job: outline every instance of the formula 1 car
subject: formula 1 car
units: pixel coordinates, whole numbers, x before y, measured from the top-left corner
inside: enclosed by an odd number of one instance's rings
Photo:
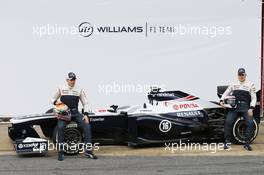
[[[89,115],[92,131],[93,142],[97,142],[101,144],[126,144],[130,146],[135,146],[145,144],[185,141],[202,141],[223,140],[224,122],[228,110],[221,107],[218,102],[206,101],[194,96],[181,91],[163,91],[158,88],[152,88],[147,97],[149,102],[141,105],[127,106],[119,107],[115,104],[108,109],[102,109]],[[38,138],[40,137],[34,128],[35,125],[39,125],[44,135],[48,138],[52,139],[55,144],[57,140],[57,120],[52,108],[44,114],[38,115],[30,115],[11,119],[12,126],[7,129],[10,137],[14,142],[28,137],[33,138]],[[70,122],[65,129],[65,142],[69,144],[76,144],[83,141],[83,137],[82,132],[75,122]],[[245,143],[245,131],[246,125],[242,116],[238,116],[233,126],[233,142],[240,144]],[[258,133],[260,118],[260,109],[258,104],[254,110],[254,132],[251,137],[251,142],[255,139]],[[218,86],[218,96],[221,96],[227,86]],[[68,149],[66,152],[70,154],[75,153]],[[259,103],[259,91],[257,95]]]

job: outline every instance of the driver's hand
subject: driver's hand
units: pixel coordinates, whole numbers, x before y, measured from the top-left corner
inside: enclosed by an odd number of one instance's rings
[[[220,102],[220,107],[221,105],[224,109],[225,108],[227,107],[225,106],[223,101]]]
[[[58,105],[63,104],[61,101],[57,101],[56,100],[55,105]]]
[[[253,117],[253,109],[249,109],[248,111],[248,115],[249,117]]]
[[[86,124],[89,124],[89,119],[87,115],[85,115],[84,114],[83,119]]]

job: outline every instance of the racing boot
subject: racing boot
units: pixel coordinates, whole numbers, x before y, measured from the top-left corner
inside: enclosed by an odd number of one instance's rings
[[[86,152],[85,151],[84,156],[91,159],[97,159],[97,156],[95,155],[91,152]]]
[[[64,153],[60,151],[58,153],[58,161],[63,161],[64,159]]]
[[[253,150],[249,143],[247,143],[244,145],[244,149],[248,151],[252,151]]]
[[[225,141],[224,144],[224,150],[229,150],[231,147],[231,142],[227,141]]]

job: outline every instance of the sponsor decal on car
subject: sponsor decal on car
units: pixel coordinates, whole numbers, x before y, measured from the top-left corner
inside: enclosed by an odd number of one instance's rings
[[[159,129],[160,131],[165,133],[170,131],[172,126],[171,122],[168,120],[162,120],[159,125]]]
[[[159,97],[174,97],[176,95],[173,93],[160,93],[155,96]]]
[[[100,122],[106,120],[103,118],[90,118],[90,121],[96,122]]]
[[[18,143],[16,147],[16,152],[19,153],[38,153],[47,152],[47,142],[33,142],[29,143]]]
[[[23,144],[18,144],[18,148],[21,149],[23,148]]]
[[[141,109],[143,110],[140,110],[140,112],[152,112],[152,110],[145,109]]]
[[[98,112],[103,113],[103,112],[107,112],[107,109],[99,109]]]
[[[193,102],[185,102],[181,103],[178,103],[173,105],[173,109],[177,111],[180,110],[196,110],[201,108],[197,103]]]
[[[178,117],[203,117],[202,113],[199,111],[185,111],[183,112],[177,112],[176,115]]]

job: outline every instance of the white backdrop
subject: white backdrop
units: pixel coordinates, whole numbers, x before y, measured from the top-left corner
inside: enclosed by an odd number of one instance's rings
[[[89,100],[94,109],[106,106],[114,103],[123,105],[143,103],[145,99],[144,93],[132,92],[110,92],[107,96],[102,87],[118,84],[125,85],[144,86],[150,84],[158,84],[164,86],[168,89],[179,89],[201,97],[208,100],[218,100],[216,94],[216,86],[230,83],[236,79],[236,72],[239,67],[246,67],[249,79],[259,87],[260,73],[260,27],[261,5],[259,0],[144,0],[137,0],[125,1],[121,0],[69,1],[15,1],[0,1],[0,18],[1,22],[0,37],[0,44],[1,48],[0,55],[1,62],[0,67],[1,80],[0,101],[0,114],[17,114],[40,113],[51,107],[49,100],[57,86],[64,83],[67,72],[74,71],[79,79],[78,84],[86,89]],[[149,33],[147,38],[144,33],[95,33],[86,39],[78,34],[59,34],[40,36],[33,32],[33,28],[44,26],[64,26],[69,27],[76,26],[85,21],[90,22],[94,27],[99,26],[145,26],[146,21],[151,26],[216,26],[229,27],[227,33],[214,37],[202,34],[190,35],[168,35],[160,33]]]

